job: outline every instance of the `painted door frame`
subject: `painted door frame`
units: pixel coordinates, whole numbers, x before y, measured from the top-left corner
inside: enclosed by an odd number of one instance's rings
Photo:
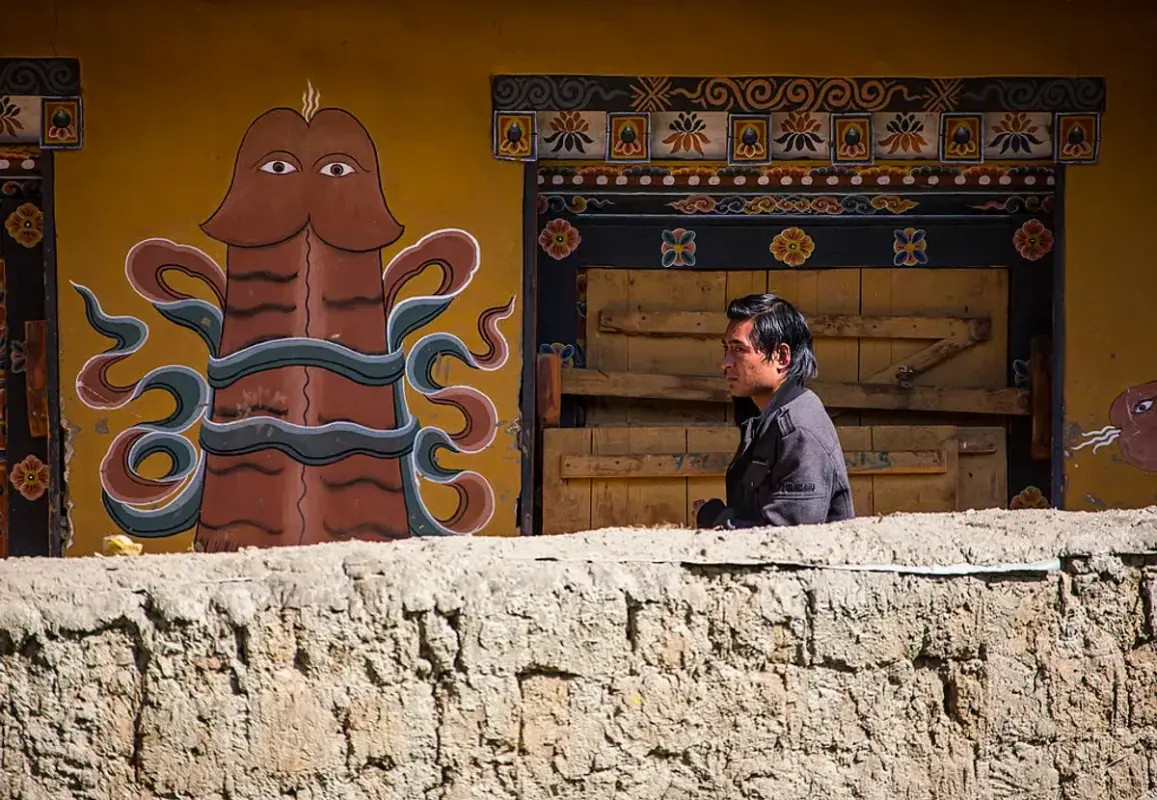
[[[81,114],[81,81],[79,60],[74,58],[0,58],[0,96],[39,97],[43,112],[45,101],[65,101],[75,112],[75,140],[67,141],[51,136],[54,132],[41,120],[37,120],[38,140],[16,143],[38,146],[38,178],[41,183],[40,205],[43,216],[42,254],[44,282],[44,315],[46,326],[45,354],[48,428],[46,446],[49,474],[47,530],[42,531],[9,529],[9,552],[13,551],[12,542],[19,541],[19,554],[39,556],[62,556],[69,538],[65,456],[67,432],[62,425],[60,359],[60,320],[58,304],[58,258],[56,196],[56,150],[79,150],[83,143],[83,118]]]

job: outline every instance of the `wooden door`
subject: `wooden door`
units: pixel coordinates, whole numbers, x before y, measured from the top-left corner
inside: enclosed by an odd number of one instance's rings
[[[545,429],[543,439],[543,533],[552,534],[619,526],[692,525],[700,502],[725,495],[724,473],[739,441],[735,426],[666,426],[618,426]],[[1004,429],[997,427],[909,426],[840,426],[838,430],[851,483],[857,517],[902,512],[939,512],[996,504],[1003,489],[996,465],[1003,460]],[[985,481],[965,476],[985,474]]]
[[[728,394],[719,365],[727,301],[745,293],[771,291],[797,304],[811,323],[821,375],[812,385],[837,422],[853,479],[857,515],[1001,507],[1007,500],[1006,422],[1009,416],[1029,414],[1029,391],[1006,386],[1008,299],[1007,273],[1000,269],[842,269],[795,271],[691,272],[593,268],[586,274],[586,368],[561,370],[556,393],[585,398],[587,428],[543,432],[544,527],[551,532],[624,524],[688,524],[697,501],[722,494],[721,475],[737,441]],[[933,472],[916,471],[910,456],[878,460],[878,453],[922,453],[944,451]],[[576,473],[582,464],[600,464],[597,474]],[[659,464],[679,474],[656,473]],[[625,473],[607,472],[615,462]]]

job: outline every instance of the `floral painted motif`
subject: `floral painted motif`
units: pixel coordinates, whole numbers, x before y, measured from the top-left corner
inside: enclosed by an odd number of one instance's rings
[[[696,263],[696,253],[695,232],[682,228],[677,228],[673,230],[664,230],[662,234],[661,253],[663,267],[681,266],[694,267]]]
[[[14,374],[20,374],[24,372],[25,362],[25,347],[24,342],[15,340],[10,343],[10,358],[8,366],[8,370]]]
[[[610,118],[611,158],[621,160],[646,160],[648,153],[648,119],[646,115],[612,114]]]
[[[1015,233],[1013,237],[1013,245],[1022,258],[1031,261],[1039,260],[1049,253],[1053,247],[1054,239],[1053,235],[1039,220],[1031,219],[1024,223]]]
[[[576,366],[576,361],[577,349],[575,345],[568,343],[554,342],[540,344],[539,349],[539,354],[558,354],[561,368],[572,368]]]
[[[733,144],[734,154],[738,160],[753,161],[764,158],[767,153],[764,137],[761,132],[766,132],[766,125],[761,121],[746,122],[738,131],[738,135]]]
[[[1016,510],[1031,509],[1048,509],[1050,506],[1040,489],[1034,486],[1028,486],[1014,497],[1010,504],[1010,509]]]
[[[894,230],[894,257],[893,262],[895,266],[912,266],[928,264],[926,232],[922,229],[906,228]]]
[[[532,133],[534,128],[533,115],[521,114],[498,115],[498,153],[501,157],[518,159],[532,156],[534,149]]]
[[[581,236],[577,228],[565,219],[558,218],[548,222],[538,238],[538,242],[544,251],[552,258],[556,260],[562,260],[576,251],[581,241]]]
[[[670,147],[670,154],[674,155],[682,152],[689,153],[693,150],[701,155],[703,154],[703,145],[710,143],[710,139],[704,132],[707,126],[705,122],[701,120],[696,112],[682,112],[668,126],[671,133],[661,141]]]
[[[1029,367],[1028,361],[1024,359],[1014,359],[1012,363],[1014,387],[1027,387],[1030,383]]]
[[[587,134],[589,130],[589,123],[579,111],[562,111],[553,117],[550,123],[550,127],[553,132],[544,138],[544,143],[551,146],[551,153],[570,152],[586,153],[585,146],[594,143],[594,139]]]
[[[43,237],[43,215],[39,208],[31,203],[24,203],[10,214],[6,222],[6,229],[10,236],[23,246],[30,249],[40,243]]]
[[[893,119],[886,124],[885,129],[889,134],[878,142],[882,148],[886,148],[889,155],[899,153],[918,153],[928,146],[928,142],[924,137],[925,129],[924,122],[920,120],[913,113],[897,113]]]
[[[834,161],[839,162],[858,161],[868,159],[871,145],[871,124],[870,117],[864,116],[850,116],[835,119],[833,143],[835,150]]]
[[[585,320],[587,313],[587,274],[585,270],[580,270],[576,278],[576,310],[580,321]]]
[[[0,135],[15,136],[24,129],[23,121],[19,119],[21,108],[12,102],[9,96],[4,96],[0,98]]]
[[[10,481],[13,486],[26,500],[34,501],[40,498],[49,487],[49,469],[37,456],[30,454],[12,468],[10,475]]]
[[[785,152],[797,151],[801,152],[805,150],[814,153],[818,152],[818,145],[822,144],[821,122],[808,111],[790,112],[780,124],[781,135],[775,138],[775,142],[784,147]]]
[[[1060,144],[1061,161],[1079,161],[1091,158],[1094,154],[1097,123],[1095,115],[1059,115],[1057,137]]]
[[[995,135],[989,143],[989,147],[999,147],[1001,156],[1011,152],[1015,154],[1020,153],[1028,154],[1032,152],[1032,147],[1041,145],[1044,141],[1036,135],[1040,128],[1033,123],[1025,112],[1008,112],[993,128]]]
[[[790,227],[782,231],[774,237],[769,249],[777,260],[791,267],[798,267],[805,263],[815,249],[814,242],[811,237],[798,227]]]
[[[981,117],[976,115],[963,115],[943,118],[942,123],[946,131],[944,137],[944,159],[949,160],[970,160],[978,158],[980,154],[980,132],[982,124]]]

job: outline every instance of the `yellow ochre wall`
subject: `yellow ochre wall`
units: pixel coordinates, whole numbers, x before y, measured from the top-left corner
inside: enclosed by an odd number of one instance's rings
[[[68,481],[75,555],[93,552],[113,529],[101,506],[98,468],[113,434],[167,409],[164,400],[143,400],[111,412],[90,410],[78,401],[72,382],[85,360],[108,345],[89,328],[69,279],[93,288],[107,313],[139,316],[152,332],[142,351],[113,370],[112,377],[126,382],[175,359],[202,370],[205,350],[192,334],[167,323],[129,287],[124,275],[124,255],[138,240],[157,236],[200,247],[223,264],[225,249],[198,229],[227,190],[239,138],[256,115],[277,105],[298,108],[308,79],[321,93],[322,106],[345,108],[361,118],[377,145],[386,200],[407,231],[386,257],[438,227],[469,230],[481,243],[482,272],[433,329],[454,332],[478,350],[475,320],[481,309],[506,302],[520,288],[522,168],[490,157],[489,75],[496,73],[899,75],[938,76],[1007,75],[1104,76],[1109,86],[1099,165],[1069,169],[1066,202],[1066,504],[1069,508],[1134,507],[1157,503],[1157,475],[1124,464],[1115,447],[1071,449],[1081,433],[1108,425],[1109,403],[1124,388],[1157,379],[1156,270],[1151,239],[1154,209],[1149,186],[1155,110],[1157,12],[1147,3],[1041,2],[890,6],[832,2],[820,6],[773,2],[605,2],[524,4],[448,2],[170,2],[57,0],[55,13],[28,10],[25,24],[0,29],[0,53],[32,57],[73,56],[80,58],[86,116],[84,149],[55,159],[64,415],[73,432]],[[455,366],[450,378],[478,387],[495,401],[500,421],[496,441],[483,453],[447,460],[483,473],[494,487],[497,510],[485,534],[514,534],[520,460],[510,429],[517,417],[519,308],[500,327],[515,351],[504,369],[490,374]],[[192,534],[146,544],[151,552],[188,549]],[[458,417],[419,406],[420,419],[454,426]],[[451,508],[450,490],[426,491],[439,514]]]

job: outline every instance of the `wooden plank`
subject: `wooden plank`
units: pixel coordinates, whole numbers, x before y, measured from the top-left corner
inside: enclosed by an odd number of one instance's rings
[[[1005,437],[1005,429],[998,427],[963,427],[958,429],[959,453],[964,454],[987,454],[996,453]]]
[[[628,294],[628,271],[623,269],[593,268],[587,270],[586,366],[591,369],[604,370],[628,370],[628,343],[625,337],[601,331],[598,324],[598,309],[625,304]],[[627,420],[627,403],[603,397],[594,400],[588,404],[588,425],[624,424]]]
[[[897,512],[934,512],[953,511],[957,510],[959,491],[959,460],[956,428],[948,426],[905,426],[876,426],[872,428],[872,447],[878,450],[938,450],[944,454],[944,471],[936,474],[910,475],[873,475],[874,515],[882,515]]]
[[[628,484],[621,480],[592,479],[590,483],[591,487],[591,529],[630,525],[630,499],[628,493]],[[606,457],[630,455],[629,427],[623,426],[596,427],[591,429],[592,441],[591,452],[597,456]]]
[[[627,479],[713,477],[724,476],[733,454],[726,452],[689,452],[684,454],[660,455],[633,454],[609,456],[562,455],[560,474],[564,480],[599,478]],[[869,450],[844,450],[845,465],[849,474],[880,475],[908,475],[943,474],[946,470],[946,455],[937,450],[885,451]]]
[[[561,359],[557,353],[537,354],[536,359],[536,399],[538,420],[541,427],[555,427],[560,424],[562,391],[561,386]]]
[[[852,495],[853,511],[857,517],[865,517],[874,515],[874,502],[873,479],[870,474],[849,474],[849,481]],[[872,448],[871,429],[858,426],[841,426],[836,429],[843,450],[866,450]]]
[[[814,314],[805,312],[813,338],[970,339],[975,331],[985,332],[987,319],[979,320],[952,317],[872,316],[854,314]],[[612,309],[602,309],[598,316],[598,327],[603,331],[635,336],[675,336],[716,339],[722,337],[727,325],[727,316],[714,312],[676,311],[651,309],[643,310]]]
[[[961,387],[1003,387],[1007,386],[1008,288],[1007,270],[996,268],[936,269],[898,268],[894,269],[867,269],[862,271],[861,313],[865,315],[947,317],[967,319],[987,317],[987,324],[970,330],[963,338],[975,335],[981,342],[928,369],[913,380],[916,386]],[[912,357],[927,345],[893,336],[886,339],[865,339],[861,341],[859,380],[865,381]]]
[[[27,414],[29,433],[32,438],[42,438],[48,436],[48,403],[47,380],[47,332],[45,320],[26,321],[24,329],[25,363],[24,372],[26,391]]]
[[[686,431],[687,451],[693,453],[723,454],[730,461],[739,446],[739,430],[734,424],[721,427],[688,427]],[[725,471],[716,476],[692,477],[687,478],[687,517],[689,527],[695,524],[699,508],[703,502],[713,498],[726,499]]]
[[[647,526],[665,524],[687,526],[687,481],[659,478],[645,478],[629,481],[627,488],[630,524]],[[644,454],[677,454],[686,452],[686,429],[674,427],[631,427],[628,433],[630,452]]]
[[[835,270],[775,270],[768,274],[768,291],[784,298],[793,303],[809,320],[819,315],[854,316],[860,314],[860,275],[858,269],[839,269]],[[821,378],[826,381],[853,382],[859,381],[859,363],[860,341],[853,338],[821,338],[814,339],[814,350],[819,366]],[[841,409],[840,420],[843,425],[858,425],[861,417],[858,412]]]
[[[810,386],[829,408],[876,409],[1026,416],[1029,412],[1029,392],[1023,389],[985,389],[917,386],[910,389],[888,384],[866,384],[817,381]],[[717,402],[730,402],[727,381],[722,377],[601,371],[586,369],[567,369],[562,374],[562,394],[596,397],[636,397]]]
[[[1030,457],[1035,460],[1047,460],[1051,457],[1052,383],[1052,351],[1050,338],[1043,336],[1035,336],[1030,341],[1030,352],[1029,369],[1031,400],[1031,436]]]
[[[727,301],[728,274],[724,272],[630,270],[628,278],[628,310],[654,309],[669,311],[688,311],[709,313],[723,317]],[[720,343],[703,339],[674,341],[668,338],[623,336],[626,341],[629,371],[645,373],[675,373],[720,376]],[[699,423],[721,423],[725,421],[725,410],[712,403],[671,402],[667,397],[631,402],[627,411],[628,422],[633,425],[684,425]]]
[[[1008,501],[1006,431],[1001,427],[958,428],[959,452],[959,478],[958,510],[997,508],[1006,508]]]
[[[843,451],[846,469],[850,475],[943,475],[947,470],[948,455],[937,449],[915,450],[890,450],[872,449],[866,450]]]
[[[614,456],[561,456],[561,475],[563,479],[584,478],[666,478],[715,477],[724,475],[732,457],[730,452],[716,453],[695,453],[664,455],[633,454]]]
[[[585,369],[566,370],[562,377],[562,390],[564,395],[577,395],[595,397],[617,397],[726,402],[730,400],[726,379],[720,377],[685,375],[655,374]]]
[[[560,534],[586,530],[591,528],[591,486],[589,481],[563,481],[560,472],[560,457],[569,454],[588,454],[591,447],[591,430],[584,428],[546,428],[543,434],[542,534]]]
[[[903,385],[912,384],[917,376],[975,345],[975,340],[954,338],[939,340],[928,346],[915,352],[863,379],[867,383],[888,383],[895,382]]]

